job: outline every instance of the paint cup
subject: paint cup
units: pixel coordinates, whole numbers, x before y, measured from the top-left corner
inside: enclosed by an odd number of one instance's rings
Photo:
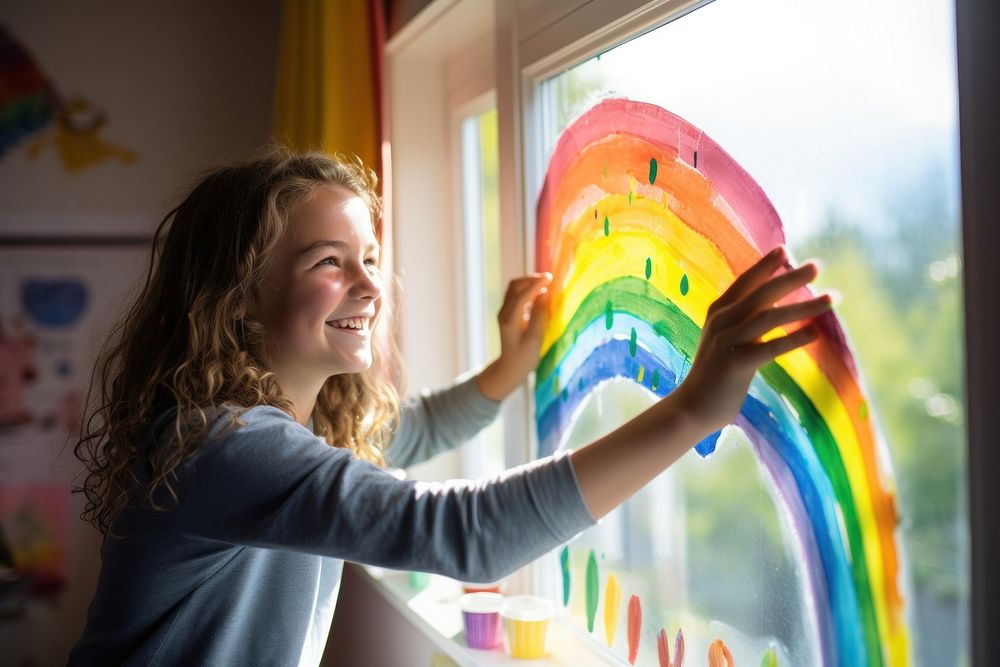
[[[545,657],[547,651],[547,632],[549,624],[555,613],[555,605],[548,599],[530,595],[510,596],[505,599],[500,612],[504,623],[506,652],[513,659],[533,659]]]
[[[460,582],[463,593],[489,592],[492,593],[501,593],[501,582],[487,583]]]
[[[481,649],[493,649],[500,645],[502,640],[500,612],[504,597],[500,594],[489,592],[468,593],[460,597],[458,602],[463,614],[466,642],[470,648]]]

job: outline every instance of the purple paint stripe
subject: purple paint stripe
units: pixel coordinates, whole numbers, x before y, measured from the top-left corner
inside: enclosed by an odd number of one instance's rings
[[[763,437],[748,419],[741,413],[734,422],[749,439],[761,465],[768,471],[780,501],[786,510],[802,553],[810,593],[815,631],[820,643],[820,650],[827,664],[832,664],[836,654],[826,577],[822,569],[822,560],[811,528],[812,522],[802,502],[796,480],[779,453],[767,439]]]

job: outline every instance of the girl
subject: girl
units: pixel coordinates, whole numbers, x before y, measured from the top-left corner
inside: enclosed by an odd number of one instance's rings
[[[373,174],[354,161],[275,148],[256,159],[210,173],[156,229],[152,260],[144,287],[99,360],[94,382],[101,399],[89,418],[75,452],[87,467],[85,517],[104,533],[101,574],[83,635],[70,655],[70,664],[319,664],[330,626],[344,559],[391,568],[435,572],[466,581],[495,581],[568,540],[628,498],[696,443],[735,418],[757,367],[815,338],[812,326],[764,343],[760,337],[777,326],[815,317],[831,307],[828,295],[779,307],[774,304],[817,276],[814,263],[793,269],[779,247],[742,275],[711,308],[693,366],[682,385],[632,421],[586,447],[533,462],[488,480],[431,484],[399,480],[381,468],[386,462],[402,468],[465,441],[495,418],[501,400],[524,381],[536,363],[546,315],[546,275],[512,281],[499,315],[503,353],[477,376],[400,404],[385,370],[393,352],[372,346],[372,334],[382,309],[379,269],[380,206]]]

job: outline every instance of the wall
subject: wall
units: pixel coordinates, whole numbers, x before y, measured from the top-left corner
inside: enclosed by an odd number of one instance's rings
[[[52,146],[32,160],[26,153],[29,137],[0,158],[0,236],[146,236],[201,169],[251,151],[268,140],[271,125],[280,10],[279,0],[175,0],[169,3],[95,2],[68,3],[51,0],[6,0],[0,8],[0,22],[29,52],[62,96],[82,95],[110,119],[99,135],[104,143],[126,148],[139,157],[133,165],[114,158],[73,174],[66,171]],[[64,665],[69,649],[81,633],[99,565],[98,536],[77,518],[82,508],[79,497],[73,496],[69,512],[69,588],[52,604],[32,604],[26,615],[0,619],[0,664]],[[59,463],[70,467],[75,461],[65,452]],[[122,286],[132,282],[133,275],[121,275]]]

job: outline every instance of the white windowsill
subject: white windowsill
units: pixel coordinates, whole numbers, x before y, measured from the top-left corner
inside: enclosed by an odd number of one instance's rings
[[[548,656],[535,660],[512,659],[505,654],[502,647],[492,650],[470,649],[465,645],[462,616],[456,600],[463,594],[459,582],[432,574],[429,585],[419,592],[410,587],[407,573],[372,567],[362,567],[375,590],[445,654],[462,667],[504,666],[511,667],[530,665],[549,667],[578,667],[582,665],[606,665],[618,667],[627,666],[627,662],[603,651],[594,639],[572,628],[566,619],[559,616],[566,613],[561,610],[554,622],[550,623],[548,638]]]

